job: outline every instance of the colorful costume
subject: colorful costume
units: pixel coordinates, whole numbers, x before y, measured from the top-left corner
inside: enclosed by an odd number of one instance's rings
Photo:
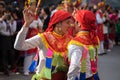
[[[97,34],[100,41],[100,46],[98,50],[98,54],[104,54],[105,52],[104,47],[103,43],[104,45],[104,37],[103,28],[103,24],[105,20],[105,17],[104,19],[103,14],[101,10],[100,9],[96,12],[96,16],[97,26]]]
[[[42,39],[42,40],[46,47],[47,48],[46,59],[45,65],[40,73],[40,76],[44,78],[51,79],[51,74],[56,74],[58,72],[62,72],[66,73],[68,68],[67,57],[67,49],[66,47],[71,38],[71,36],[63,36],[59,35],[54,32],[46,32],[48,33],[44,33],[39,35]],[[66,80],[64,79],[62,78],[62,80]],[[57,77],[59,76],[54,76]]]
[[[95,31],[97,27],[96,27],[95,23],[96,19],[94,14],[90,11],[86,10],[81,10],[77,12],[76,17],[77,21],[79,22],[81,26],[80,29],[81,29],[77,34],[75,38],[71,40],[68,46],[68,51],[69,55],[70,65],[68,73],[68,79],[66,80],[99,80],[98,74],[97,71],[97,60],[98,56],[97,52],[98,44],[98,36],[97,38],[96,33]]]
[[[38,34],[38,32],[42,29],[43,25],[42,21],[38,18],[38,15],[37,15],[35,10],[37,5],[36,6],[37,2],[36,0],[28,0],[28,6],[31,6],[31,9],[29,11],[32,16],[34,16],[34,20],[33,21],[29,26],[29,30],[28,30],[26,38],[28,39]],[[37,52],[37,47],[33,47],[35,48],[32,48],[28,50],[25,51],[24,65],[24,75],[29,75],[29,73],[31,70],[29,68],[32,62],[34,57],[35,57],[35,55],[38,51]]]
[[[67,58],[67,45],[70,40],[71,40],[71,36],[67,35],[64,35],[62,36],[58,34],[53,31],[54,25],[71,17],[71,16],[68,12],[64,11],[56,11],[52,16],[50,20],[49,25],[46,31],[46,32],[39,34],[34,37],[31,38],[27,40],[25,40],[25,35],[27,32],[28,28],[23,27],[19,33],[18,32],[17,38],[15,44],[15,48],[21,50],[27,50],[34,47],[38,47],[39,48],[41,52],[39,52],[39,54],[40,58],[39,63],[37,67],[38,68],[37,73],[38,74],[35,74],[32,78],[32,80],[40,80],[42,77],[42,79],[55,80],[66,80],[66,76],[68,67]],[[20,40],[17,40],[18,39]]]
[[[100,41],[104,41],[103,26],[103,22],[104,22],[103,18],[103,14],[102,14],[101,10],[98,10],[96,14],[97,24],[98,28],[97,26],[97,33],[100,40]],[[98,18],[98,16],[99,16],[99,17]]]
[[[35,57],[35,55],[38,51],[37,47],[30,49],[25,51],[24,65],[24,75],[29,75],[30,70],[29,69],[30,66],[34,57]],[[39,19],[35,20],[30,24],[28,32],[26,38],[28,39],[38,34],[39,32],[39,28],[42,28],[43,25],[41,20],[38,18]]]

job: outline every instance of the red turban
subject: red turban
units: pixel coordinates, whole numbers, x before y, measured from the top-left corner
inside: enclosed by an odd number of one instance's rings
[[[96,18],[95,14],[91,11],[87,10],[79,10],[76,15],[76,19],[80,24],[81,25],[80,28],[82,30],[90,31],[90,36],[93,43],[93,44],[98,45],[98,40],[96,38],[97,34],[96,36],[96,29],[97,27],[96,22]]]
[[[72,16],[71,15],[71,14],[63,10],[59,10],[55,12],[52,16],[49,23],[48,27],[46,31],[49,32],[47,31],[52,31],[53,29],[53,25],[66,19]]]

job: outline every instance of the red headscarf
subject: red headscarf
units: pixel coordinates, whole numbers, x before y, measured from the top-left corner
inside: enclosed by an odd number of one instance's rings
[[[52,31],[53,29],[53,25],[66,19],[72,16],[71,15],[71,14],[63,10],[59,10],[55,12],[51,18],[47,29],[46,31],[49,32],[47,31]]]
[[[80,24],[81,25],[80,28],[81,30],[85,30],[90,31],[90,33],[91,41],[94,43],[92,44],[98,45],[98,41],[96,37],[97,36],[96,33],[96,27],[97,29],[96,22],[96,18],[95,14],[91,11],[87,10],[79,10],[76,15],[76,19]]]

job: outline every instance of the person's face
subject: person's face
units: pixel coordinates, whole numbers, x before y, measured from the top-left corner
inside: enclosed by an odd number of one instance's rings
[[[49,10],[52,11],[54,9],[55,5],[51,5],[53,6],[50,6]]]
[[[34,12],[36,8],[36,2],[33,2],[33,4],[32,2],[30,6],[32,7],[29,9],[32,9],[30,10]]]
[[[46,14],[44,10],[45,9],[41,9],[41,16],[44,16]]]
[[[80,26],[79,22],[76,21],[75,24],[75,28],[76,32],[79,32],[80,28]]]
[[[4,9],[2,5],[0,5],[0,12],[3,12]]]
[[[65,10],[68,11],[70,13],[74,12],[73,11],[73,7],[67,6],[66,5]]]
[[[69,18],[61,22],[61,30],[63,34],[67,33],[69,28],[70,26],[71,28],[73,23],[74,25],[74,22],[72,18]]]

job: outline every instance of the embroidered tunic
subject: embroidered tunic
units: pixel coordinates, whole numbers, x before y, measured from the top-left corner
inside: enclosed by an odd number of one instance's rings
[[[70,42],[68,48],[69,53],[68,55],[71,62],[70,61],[70,66],[68,74],[69,78],[68,76],[68,80],[85,80],[85,79],[93,76],[95,77],[94,80],[98,80],[97,69],[97,56],[98,58],[97,51],[97,46],[93,45],[90,39],[89,32],[83,31],[81,33],[80,31],[77,35],[77,37],[76,37],[72,40]]]
[[[25,40],[26,35],[28,30],[28,28],[23,27],[19,33],[18,33],[14,47],[19,50],[27,50],[32,48],[37,47],[43,52],[41,54],[39,51],[40,58],[42,62],[40,62],[39,67],[40,68],[39,71],[37,71],[40,75],[41,78],[51,79],[51,75],[52,73],[61,72],[66,72],[67,70],[67,66],[68,68],[66,61],[67,57],[66,59],[67,55],[67,49],[66,47],[71,38],[71,36],[65,35],[66,36],[61,36],[54,33],[55,32],[50,32],[37,35],[30,39]],[[19,36],[19,40],[17,40],[18,38]]]

